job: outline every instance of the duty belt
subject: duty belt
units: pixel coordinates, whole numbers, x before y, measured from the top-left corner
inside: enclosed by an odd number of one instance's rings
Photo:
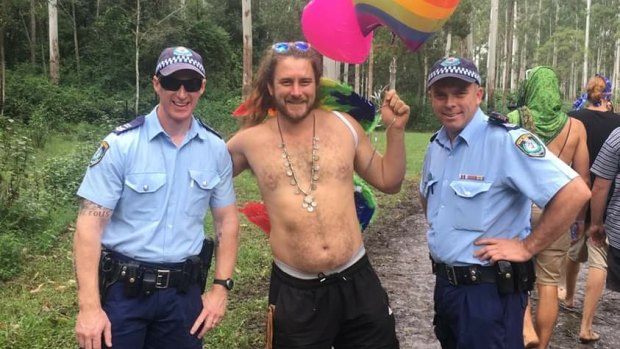
[[[141,294],[147,296],[159,289],[176,288],[178,292],[186,293],[190,285],[199,281],[201,274],[201,262],[198,256],[189,257],[186,261],[182,263],[160,264],[148,263],[135,260],[118,253],[104,250],[102,254],[100,269],[101,278],[100,280],[101,294],[104,295],[106,288],[117,281],[124,282],[125,295],[129,297],[134,297]]]
[[[450,284],[454,286],[461,285],[473,285],[483,283],[496,283],[497,274],[495,267],[491,266],[472,265],[466,266],[452,266],[442,263],[436,263],[432,260],[433,273],[443,278],[448,280]]]

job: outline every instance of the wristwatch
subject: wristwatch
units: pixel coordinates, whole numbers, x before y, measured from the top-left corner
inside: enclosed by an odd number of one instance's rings
[[[220,285],[224,287],[228,290],[232,290],[234,285],[234,281],[230,278],[226,279],[214,279],[213,282],[215,284]]]

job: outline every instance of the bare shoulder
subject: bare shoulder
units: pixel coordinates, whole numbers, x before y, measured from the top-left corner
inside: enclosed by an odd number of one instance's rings
[[[234,151],[239,151],[244,152],[248,148],[252,147],[256,142],[257,138],[261,138],[266,136],[268,130],[265,126],[265,124],[260,124],[252,127],[240,130],[236,133],[229,139],[227,143],[229,150]]]
[[[582,133],[585,137],[586,131],[585,126],[581,120],[571,117],[572,122],[576,132],[577,132],[581,135]]]

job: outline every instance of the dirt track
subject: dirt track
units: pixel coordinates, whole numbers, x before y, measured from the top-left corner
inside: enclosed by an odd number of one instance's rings
[[[425,234],[426,225],[414,184],[403,188],[408,191],[407,198],[393,207],[380,207],[380,216],[365,232],[365,244],[372,262],[389,294],[391,304],[396,316],[397,329],[402,349],[427,348],[440,348],[432,330],[433,303],[432,296],[434,281],[431,271]],[[620,294],[605,290],[594,323],[594,330],[601,334],[601,340],[595,344],[583,345],[578,342],[580,312],[561,310],[551,343],[550,348],[620,348]],[[581,306],[584,288],[583,267],[578,281],[577,308]]]

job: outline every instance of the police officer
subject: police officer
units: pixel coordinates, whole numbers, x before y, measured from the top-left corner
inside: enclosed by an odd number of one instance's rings
[[[79,311],[76,326],[77,341],[81,348],[96,349],[103,347],[126,348],[202,348],[202,336],[222,319],[226,309],[228,293],[232,286],[232,275],[237,254],[239,225],[232,182],[232,163],[224,142],[218,135],[195,118],[193,112],[207,84],[201,55],[186,47],[170,47],[161,52],[151,83],[159,98],[159,104],[148,114],[119,127],[104,139],[91,161],[77,195],[82,198],[74,238],[74,255],[78,286]],[[201,294],[205,279],[204,270],[209,262],[208,245],[204,243],[204,220],[207,209],[212,212],[217,240],[215,282],[208,293]],[[99,274],[107,276],[101,281],[97,278]],[[100,301],[99,288],[104,291]]]
[[[559,233],[566,231],[590,196],[587,186],[575,172],[549,152],[538,138],[525,130],[505,123],[505,117],[488,118],[479,108],[483,95],[478,69],[471,61],[461,58],[449,57],[436,61],[428,76],[429,95],[434,113],[443,126],[430,140],[424,162],[420,191],[429,226],[427,236],[436,282],[434,295],[435,307],[435,333],[443,348],[523,348],[522,330],[524,309],[527,302],[527,290],[533,286],[532,256],[556,239]],[[537,227],[530,228],[531,201],[546,209]]]

